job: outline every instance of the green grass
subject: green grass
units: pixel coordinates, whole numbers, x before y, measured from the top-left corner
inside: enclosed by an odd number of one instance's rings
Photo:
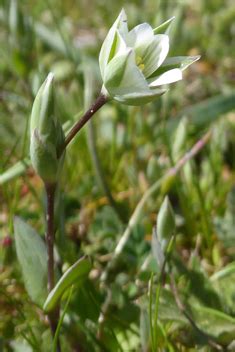
[[[15,28],[9,18],[9,1],[2,1],[0,7],[0,121],[0,348],[4,351],[51,351],[53,343],[47,321],[41,308],[31,301],[26,291],[20,267],[16,255],[13,225],[14,216],[20,216],[44,238],[44,222],[45,196],[41,182],[28,164],[29,148],[28,122],[35,94],[50,70],[55,73],[58,105],[61,119],[67,131],[99,93],[101,85],[97,58],[103,38],[123,5],[127,12],[132,26],[142,22],[157,24],[176,14],[172,35],[171,55],[202,55],[201,60],[192,65],[184,75],[184,80],[174,85],[167,94],[155,102],[139,108],[125,106],[110,102],[95,115],[91,125],[87,126],[68,147],[61,185],[61,198],[57,220],[57,252],[58,276],[85,254],[92,258],[93,265],[89,278],[82,287],[74,287],[70,297],[64,297],[61,310],[66,312],[59,333],[63,351],[151,351],[149,315],[154,316],[154,303],[160,272],[151,250],[151,238],[157,215],[165,195],[169,195],[176,217],[176,241],[166,268],[165,280],[160,293],[156,331],[158,351],[206,351],[227,349],[235,337],[234,281],[235,239],[235,193],[234,189],[235,159],[234,39],[232,35],[235,17],[233,2],[228,0],[192,1],[123,1],[119,2],[103,1],[41,0],[34,3],[25,0],[20,2],[20,26]],[[184,165],[173,178],[166,173],[208,132],[212,134],[203,148]],[[150,314],[148,288],[151,275],[153,295]],[[104,185],[104,179],[116,205],[110,205]],[[118,252],[117,245],[127,232],[126,241]],[[134,222],[129,232],[127,224],[134,217]],[[110,264],[112,255],[117,252],[115,262]],[[176,291],[172,285],[173,275]]]

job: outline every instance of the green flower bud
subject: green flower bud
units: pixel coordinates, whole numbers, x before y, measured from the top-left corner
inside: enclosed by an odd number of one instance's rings
[[[62,156],[58,159],[58,153],[64,142],[64,136],[61,124],[60,123],[57,118],[53,84],[53,74],[50,73],[45,81],[40,88],[34,101],[32,110],[30,127],[31,133],[30,153],[32,164],[35,170],[45,183],[55,183],[58,178],[58,174],[62,166],[64,157]]]
[[[160,242],[168,242],[175,230],[175,218],[173,210],[169,200],[167,196],[166,196],[163,203],[162,203],[157,219],[157,235]]]
[[[148,24],[144,23],[137,26],[130,31],[128,29],[127,18],[124,10],[122,10],[117,19],[109,31],[100,51],[99,60],[101,74],[103,82],[103,87],[102,91],[106,96],[128,105],[141,105],[149,102],[155,99],[167,91],[166,85],[173,83],[182,79],[182,71],[194,62],[199,59],[199,56],[191,57],[175,57],[167,58],[169,50],[169,38],[167,32],[171,23],[173,18],[154,29]]]

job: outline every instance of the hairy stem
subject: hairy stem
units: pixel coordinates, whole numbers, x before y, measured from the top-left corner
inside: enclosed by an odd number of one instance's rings
[[[92,106],[86,112],[78,122],[76,122],[69,132],[66,137],[65,142],[61,149],[58,153],[58,159],[62,154],[63,152],[76,135],[81,129],[91,118],[108,100],[108,97],[104,95],[101,93],[96,100]]]
[[[46,194],[47,198],[46,221],[46,240],[48,260],[47,264],[48,266],[48,293],[53,289],[55,284],[54,271],[54,231],[55,233],[54,226],[54,204],[56,184],[45,184]],[[55,334],[59,318],[59,307],[58,307],[48,315],[48,317],[53,338]],[[60,352],[60,344],[58,339],[57,342],[57,352]]]
[[[54,285],[54,254],[53,250],[54,244],[54,203],[55,185],[46,185],[47,204],[46,217],[47,230],[46,231],[46,238],[48,257],[48,290],[49,292],[53,289]]]

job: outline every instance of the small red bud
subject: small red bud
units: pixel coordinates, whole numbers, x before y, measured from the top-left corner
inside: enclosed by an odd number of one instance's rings
[[[1,239],[0,243],[3,248],[6,248],[11,246],[12,244],[12,238],[8,235],[6,236],[5,237]]]

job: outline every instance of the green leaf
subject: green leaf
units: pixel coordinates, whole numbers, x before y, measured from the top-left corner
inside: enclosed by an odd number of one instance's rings
[[[68,55],[68,51],[64,42],[59,33],[53,31],[39,22],[34,23],[34,29],[37,36],[40,40],[53,50],[58,52],[63,55],[66,56]],[[79,55],[76,56],[79,57]]]
[[[42,306],[45,300],[47,293],[47,260],[46,247],[41,237],[37,234],[35,230],[18,217],[14,218],[14,228],[16,247],[17,256],[23,273],[23,278],[25,285],[27,291],[32,300],[39,305]]]
[[[170,238],[173,234],[175,230],[175,219],[174,212],[172,208],[171,204],[167,196],[166,196],[162,204],[158,214],[157,221],[157,235],[159,239],[160,243],[163,240],[169,240]]]
[[[168,290],[164,288],[163,287],[162,292],[162,293],[160,297],[159,314],[159,316],[160,320],[164,321],[168,322],[166,321],[174,322],[174,323],[176,327],[180,327],[184,326],[188,324],[188,321],[180,310],[175,301],[175,299],[172,293]]]
[[[154,34],[163,34],[167,32],[170,27],[172,22],[175,18],[175,16],[172,17],[157,27],[153,30]]]
[[[235,334],[235,319],[226,314],[219,310],[206,307],[199,304],[190,304],[190,315],[193,319],[199,329],[206,335],[211,338],[215,338],[217,342],[223,344],[227,344],[231,342],[234,338]],[[174,322],[174,328],[183,328],[187,327],[188,335],[189,337],[191,328],[189,322],[177,306],[173,293],[163,288],[162,293],[160,300],[159,314],[161,320],[167,322]]]
[[[142,351],[147,351],[149,346],[150,338],[150,328],[149,317],[148,312],[146,308],[142,307],[141,311],[140,312],[140,339],[141,343]]]
[[[235,289],[234,285],[235,275],[235,262],[232,262],[220,270],[213,274],[210,278],[210,280],[218,294],[220,296],[224,306],[228,309],[234,314]]]
[[[23,174],[27,169],[30,164],[30,160],[27,158],[26,158],[21,161],[19,161],[14,165],[0,175],[0,185],[1,185]]]
[[[178,125],[173,137],[173,144],[172,149],[173,159],[176,163],[185,151],[185,146],[187,139],[187,132],[188,122],[187,118],[183,117],[179,124],[180,125]]]
[[[174,257],[174,259],[172,258],[175,267],[179,273],[179,275],[183,276],[186,281],[184,288],[184,292],[200,305],[202,305],[218,310],[222,310],[223,305],[219,296],[208,277],[206,272],[201,266],[201,262],[199,258],[194,258],[193,268],[187,268],[181,259]]]
[[[161,244],[158,238],[156,229],[153,230],[152,238],[152,242],[151,244],[153,256],[155,259],[160,269],[161,268],[162,268],[165,258],[165,256],[163,250],[161,246]]]
[[[44,311],[48,312],[52,310],[57,304],[60,299],[66,290],[74,284],[81,285],[87,277],[92,267],[90,259],[87,257],[83,257],[73,264],[63,275],[57,283],[53,290],[50,292],[45,302],[43,307]]]
[[[139,106],[150,102],[155,100],[160,96],[164,94],[167,90],[166,89],[156,88],[145,92],[139,93],[133,93],[121,95],[116,95],[114,98],[115,100],[128,105]]]
[[[210,277],[210,281],[213,282],[220,280],[226,279],[227,277],[231,278],[231,275],[235,274],[235,262],[232,262],[219,271],[215,273]]]
[[[235,91],[231,94],[227,95],[222,94],[205,100],[190,107],[185,109],[177,116],[173,119],[170,119],[168,123],[168,131],[171,133],[173,129],[177,126],[182,116],[186,116],[192,124],[196,127],[200,128],[205,127],[214,122],[222,115],[234,109],[235,109]]]
[[[200,56],[180,56],[178,57],[167,57],[160,67],[150,76],[152,77],[156,77],[166,72],[177,68],[183,71],[187,68],[192,64],[200,59]]]
[[[202,330],[207,334],[217,339],[218,343],[227,344],[234,340],[235,332],[235,319],[220,311],[214,309],[196,305],[192,307],[193,316],[198,327]]]

